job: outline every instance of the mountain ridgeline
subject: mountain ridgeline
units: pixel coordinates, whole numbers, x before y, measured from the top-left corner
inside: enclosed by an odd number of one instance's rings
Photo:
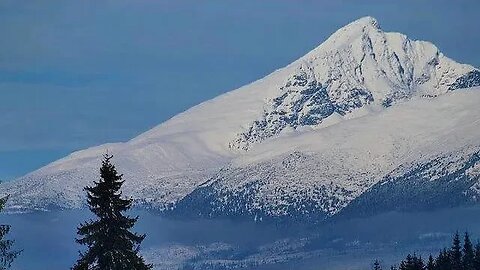
[[[229,146],[247,150],[251,144],[279,134],[285,128],[296,128],[304,126],[315,126],[333,114],[346,115],[357,109],[373,103],[387,107],[415,96],[435,97],[451,90],[478,86],[480,82],[480,71],[469,66],[457,64],[445,56],[431,43],[411,40],[399,33],[389,33],[383,32],[374,18],[366,17],[352,23],[339,30],[321,45],[305,56],[294,63],[296,67],[295,71],[280,88],[281,95],[270,100],[265,108],[262,116],[251,123],[248,129],[240,134]]]
[[[319,221],[336,216],[368,215],[392,210],[413,211],[476,203],[480,190],[480,87],[480,71],[472,66],[458,63],[442,54],[437,47],[429,42],[411,40],[403,34],[384,32],[374,18],[366,17],[355,21],[336,31],[322,44],[291,64],[257,81],[198,105],[127,142],[103,145],[76,152],[25,176],[0,187],[0,194],[11,194],[7,209],[13,210],[85,207],[82,188],[96,178],[98,162],[106,149],[113,154],[126,179],[124,193],[132,198],[135,206],[159,209],[171,215],[179,216],[244,218],[258,221],[273,220]]]

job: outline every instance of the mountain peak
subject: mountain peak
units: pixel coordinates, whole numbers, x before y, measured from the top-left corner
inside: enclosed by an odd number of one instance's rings
[[[380,29],[380,27],[378,21],[374,18],[370,16],[366,16],[356,20],[341,28],[342,29],[347,29],[360,26],[361,27],[372,27],[376,29]]]
[[[370,40],[379,38],[385,34],[380,27],[379,23],[375,18],[368,16],[358,19],[342,27],[336,31],[322,44],[312,51],[313,52],[320,50],[322,51],[327,50],[334,50],[340,48],[344,46],[349,46],[357,40],[360,40],[362,43]]]
[[[362,112],[354,114],[356,110],[365,110],[372,107],[389,107],[396,103],[405,101],[415,96],[432,98],[446,93],[447,91],[480,85],[480,72],[471,66],[459,64],[446,57],[430,42],[410,40],[404,34],[383,32],[375,18],[367,16],[354,21],[336,31],[323,43],[291,65],[284,83],[280,83],[275,95],[265,104],[262,115],[254,121],[230,143],[230,147],[247,150],[254,144],[269,138],[278,136],[285,131],[319,127],[327,117],[339,115],[348,119]]]
[[[256,197],[286,198],[273,202],[276,209],[282,209],[275,203],[298,201],[277,193],[293,187],[286,192],[307,199],[300,205],[314,205],[333,213],[362,193],[376,174],[367,176],[365,172],[378,170],[366,166],[379,163],[390,171],[394,169],[392,161],[399,165],[410,161],[411,149],[436,141],[441,142],[417,153],[430,153],[432,157],[440,154],[436,149],[448,152],[479,141],[478,125],[472,126],[477,115],[479,95],[475,93],[460,99],[449,99],[450,92],[462,88],[480,86],[480,71],[471,66],[458,63],[448,58],[429,42],[410,40],[404,34],[384,32],[373,17],[363,17],[339,29],[327,40],[304,57],[258,81],[205,102],[180,114],[151,130],[127,142],[99,146],[78,152],[38,170],[18,180],[0,185],[0,195],[10,194],[9,207],[19,209],[42,209],[56,205],[64,208],[79,207],[83,201],[83,188],[97,177],[97,167],[105,150],[116,154],[115,162],[125,173],[125,178],[135,180],[125,182],[125,194],[135,199],[136,203],[161,208],[170,206],[198,188],[218,179],[231,165],[248,164],[246,174],[240,173],[232,179],[238,184],[249,183],[233,192],[244,198],[243,193],[237,191],[244,190]],[[289,155],[287,151],[298,150],[309,153],[314,150],[318,153],[318,162],[302,154]],[[279,185],[271,173],[281,172],[287,186]],[[257,159],[278,161],[281,167],[271,166],[266,163],[253,163]],[[330,167],[335,169],[326,181],[318,181]],[[358,171],[352,174],[350,169],[358,160]],[[266,184],[273,188],[264,191],[256,188]],[[249,168],[265,170],[266,174],[254,172]],[[407,102],[417,108],[410,112],[411,106],[401,106]],[[397,153],[399,149],[405,153],[406,160]],[[211,207],[210,201],[196,205]],[[445,143],[445,138],[456,138],[451,142]],[[288,179],[291,171],[299,172]],[[433,103],[433,99],[440,99],[440,103]],[[470,117],[460,121],[460,116]],[[344,163],[351,156],[351,163]],[[259,182],[248,182],[254,178]],[[240,202],[234,198],[230,202]],[[373,149],[380,150],[376,155]]]

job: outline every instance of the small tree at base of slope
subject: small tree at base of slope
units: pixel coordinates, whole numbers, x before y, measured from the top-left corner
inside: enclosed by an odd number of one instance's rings
[[[21,252],[22,251],[15,251],[11,250],[13,246],[14,242],[13,240],[8,240],[3,238],[9,233],[10,229],[10,225],[0,225],[0,270],[4,270],[10,268],[13,262]],[[9,197],[5,197],[0,199],[0,211],[2,210],[8,198]]]
[[[100,181],[94,183],[94,187],[86,187],[88,205],[90,210],[96,215],[97,219],[80,224],[77,234],[81,237],[76,239],[77,243],[88,246],[86,252],[80,252],[80,257],[73,269],[78,270],[143,270],[152,269],[152,265],[147,264],[139,254],[139,247],[145,236],[134,233],[130,231],[139,218],[126,216],[123,213],[131,208],[132,200],[123,198],[120,190],[123,184],[122,175],[117,173],[115,166],[111,163],[112,155],[105,155],[102,164],[100,171],[101,177]]]
[[[375,260],[373,266],[373,270],[382,270],[382,268],[379,261],[377,260]]]
[[[462,269],[465,270],[476,270],[475,265],[475,253],[474,248],[469,236],[468,232],[465,232],[464,239],[462,262]]]
[[[450,251],[451,263],[451,269],[454,270],[461,270],[463,269],[462,264],[462,251],[460,237],[458,232],[456,232],[454,236],[452,246]]]

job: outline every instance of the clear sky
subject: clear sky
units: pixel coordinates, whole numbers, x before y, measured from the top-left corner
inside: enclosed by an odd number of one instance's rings
[[[457,0],[359,1],[243,0],[239,1],[151,0],[69,1],[65,0],[35,1],[1,0],[0,5],[0,124],[0,179],[15,178],[76,150],[106,142],[125,141],[194,105],[259,78],[293,61],[318,45],[338,28],[357,18],[368,15],[375,17],[384,30],[402,32],[414,39],[433,41],[448,57],[480,67],[480,26],[478,20],[480,12],[480,0],[465,1]]]

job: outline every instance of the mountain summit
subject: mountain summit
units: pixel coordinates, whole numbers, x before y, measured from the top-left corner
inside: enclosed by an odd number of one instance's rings
[[[279,90],[279,95],[269,101],[264,110],[264,114],[254,122],[232,142],[231,147],[247,149],[254,143],[276,135],[286,128],[296,129],[303,126],[317,126],[326,118],[334,114],[344,116],[369,105],[379,105],[387,107],[415,96],[435,97],[455,89],[478,85],[480,72],[471,66],[459,64],[446,57],[432,43],[421,41],[413,41],[399,33],[387,33],[382,31],[377,21],[371,17],[365,17],[351,23],[337,31],[322,44],[289,66],[293,70]],[[466,83],[470,77],[477,77],[473,83]]]
[[[120,172],[125,174],[125,193],[133,198],[136,204],[171,210],[175,213],[209,216],[244,216],[254,218],[294,217],[299,219],[328,217],[353,208],[368,212],[370,203],[375,202],[377,210],[395,208],[384,198],[395,197],[400,204],[407,201],[413,205],[417,202],[400,194],[405,184],[421,187],[420,192],[440,192],[451,199],[443,200],[452,204],[470,202],[478,192],[480,134],[479,111],[480,93],[478,89],[454,91],[480,85],[480,71],[471,66],[458,63],[446,57],[430,42],[409,40],[404,34],[383,32],[375,18],[364,17],[338,30],[322,44],[293,63],[255,82],[198,105],[127,142],[103,145],[77,152],[14,181],[0,186],[0,194],[11,194],[9,209],[37,209],[82,207],[84,201],[82,189],[97,178],[97,169],[103,152],[113,153]],[[420,200],[424,206],[441,205],[431,196],[426,196],[432,200]]]

